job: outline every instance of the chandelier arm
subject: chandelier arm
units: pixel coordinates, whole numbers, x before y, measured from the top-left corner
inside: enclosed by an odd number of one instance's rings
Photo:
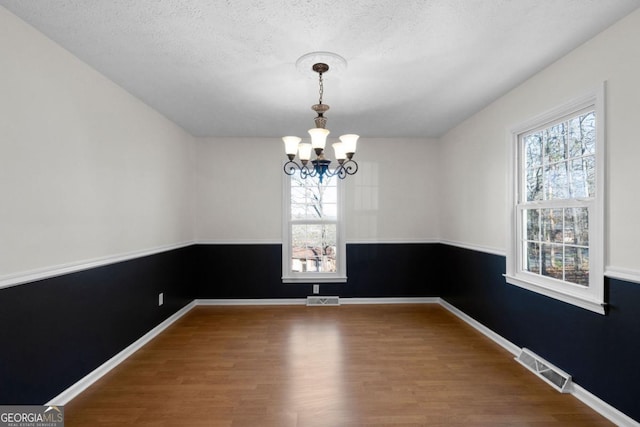
[[[294,174],[297,170],[300,170],[301,166],[296,162],[292,160],[290,160],[284,164],[283,169],[286,174],[290,176]]]
[[[301,178],[305,179],[308,177],[314,177],[317,175],[315,170],[314,168],[310,168],[306,165],[302,165],[299,170]]]
[[[346,175],[346,170],[343,165],[344,164],[340,164],[334,171],[332,175],[332,176],[336,176],[340,179],[345,179]]]
[[[341,165],[341,167],[344,171],[346,178],[346,175],[354,175],[358,170],[358,165],[356,161],[350,159],[345,162]]]
[[[340,168],[337,168],[332,171],[331,170],[330,168],[327,168],[326,172],[325,170],[325,175],[328,177],[332,177],[337,175],[339,173],[338,170]]]

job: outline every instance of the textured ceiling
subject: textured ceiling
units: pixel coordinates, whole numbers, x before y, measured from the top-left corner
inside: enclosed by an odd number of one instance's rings
[[[333,136],[351,132],[370,137],[419,137],[440,135],[544,67],[640,6],[639,0],[206,0],[0,0],[0,4],[196,136],[278,136],[294,134],[301,136],[314,124],[310,106],[318,101],[318,88],[312,72],[306,77],[295,69],[295,60],[310,51],[329,51],[341,54],[349,63],[345,72],[326,76],[324,102],[332,106],[326,117]]]

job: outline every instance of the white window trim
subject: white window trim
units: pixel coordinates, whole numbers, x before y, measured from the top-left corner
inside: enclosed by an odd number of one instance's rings
[[[509,128],[507,137],[508,145],[509,177],[508,213],[509,223],[505,279],[509,283],[600,314],[605,314],[604,285],[604,251],[605,149],[605,83],[603,82],[600,86],[558,107]],[[596,114],[596,197],[585,203],[589,210],[589,240],[590,282],[588,287],[575,285],[523,271],[519,264],[522,249],[519,243],[520,223],[518,205],[519,166],[520,162],[518,145],[520,135],[588,107],[594,107]]]
[[[282,283],[343,283],[347,282],[346,265],[346,245],[344,211],[345,200],[344,193],[344,185],[343,180],[336,177],[337,197],[338,204],[337,215],[337,227],[336,231],[337,235],[336,243],[337,249],[337,271],[332,273],[304,272],[305,273],[291,271],[291,209],[290,205],[291,193],[291,178],[288,174],[283,174],[282,206],[283,218],[282,230],[283,234],[282,253]],[[310,223],[315,222],[312,220],[304,223]],[[316,177],[305,179],[318,179]],[[324,223],[322,220],[317,223]]]

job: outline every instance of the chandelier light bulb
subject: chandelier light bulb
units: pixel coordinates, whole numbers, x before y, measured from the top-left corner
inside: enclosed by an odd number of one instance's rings
[[[290,158],[291,159],[295,156],[298,150],[298,144],[300,143],[301,139],[300,137],[292,136],[286,136],[282,138],[284,142],[285,146],[285,152]]]
[[[343,161],[347,158],[343,143],[341,142],[337,142],[332,144],[332,145],[334,149],[335,157],[338,162],[342,162]]]
[[[324,150],[326,143],[326,139],[330,132],[328,129],[318,128],[313,128],[308,130],[309,135],[311,136],[311,140],[312,148],[317,151],[319,149],[320,151]]]
[[[356,151],[357,142],[359,137],[359,135],[353,134],[348,134],[340,136],[340,140],[341,140],[344,146],[345,153],[353,155]]]
[[[309,143],[300,143],[298,147],[298,153],[300,160],[304,163],[308,162],[311,158],[312,149],[312,145]]]

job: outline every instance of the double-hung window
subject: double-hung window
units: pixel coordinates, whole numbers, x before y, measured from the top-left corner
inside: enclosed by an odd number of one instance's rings
[[[297,282],[304,283],[314,282],[319,283],[346,282],[346,262],[343,213],[342,181],[336,177],[324,177],[321,183],[317,177],[302,178],[297,172],[290,176],[284,175],[283,234],[283,282],[293,283]]]
[[[600,313],[604,313],[603,236],[604,121],[603,88],[511,129],[509,141],[513,160],[510,245],[507,255],[507,282]]]

